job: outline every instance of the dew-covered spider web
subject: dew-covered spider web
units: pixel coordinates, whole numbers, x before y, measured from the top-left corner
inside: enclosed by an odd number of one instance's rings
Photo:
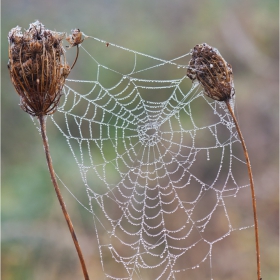
[[[104,278],[117,279],[216,279],[213,270],[213,248],[226,237],[235,231],[252,226],[251,216],[243,223],[239,223],[234,215],[235,202],[246,194],[246,200],[249,205],[248,188],[249,182],[246,176],[246,166],[238,136],[232,119],[224,103],[212,100],[205,96],[201,87],[197,84],[191,82],[186,76],[186,67],[191,56],[188,52],[174,59],[164,60],[115,45],[89,36],[80,48],[80,56],[76,66],[86,70],[80,79],[78,71],[70,76],[65,86],[63,96],[58,110],[51,118],[70,148],[80,173],[89,201],[89,206],[84,205],[92,213]],[[198,272],[202,266],[204,272]]]

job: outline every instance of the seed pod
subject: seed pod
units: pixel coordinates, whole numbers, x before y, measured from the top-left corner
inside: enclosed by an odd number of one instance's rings
[[[12,82],[16,90],[20,97],[20,105],[23,110],[33,116],[48,115],[53,114],[57,109],[66,77],[70,73],[70,68],[66,61],[65,52],[62,45],[62,41],[66,34],[45,29],[44,25],[38,21],[30,24],[29,29],[22,33],[21,28],[17,26],[10,31],[8,35],[9,47],[9,71]]]
[[[192,57],[189,63],[187,72],[187,76],[193,81],[197,80],[201,85],[204,89],[206,95],[211,98],[220,101],[225,101],[231,99],[234,95],[235,91],[233,83],[233,76],[232,69],[231,65],[226,62],[221,55],[218,50],[204,43],[202,44],[196,45],[192,51]]]

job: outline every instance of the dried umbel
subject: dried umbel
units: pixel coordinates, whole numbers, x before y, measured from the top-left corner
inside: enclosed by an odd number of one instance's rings
[[[83,38],[83,33],[80,31],[81,30],[76,28],[76,29],[71,30],[72,34],[70,36],[66,37],[66,40],[69,42],[70,46],[66,46],[70,48],[76,46],[77,46],[77,53],[76,58],[72,66],[71,65],[71,69],[73,68],[77,60],[79,52],[79,45],[83,42],[86,37]]]
[[[10,31],[8,36],[9,46],[9,62],[8,66],[12,82],[17,92],[20,96],[20,105],[23,110],[33,116],[49,115],[54,113],[58,106],[65,80],[70,72],[70,68],[66,61],[65,52],[62,45],[62,41],[66,34],[45,29],[44,25],[38,21],[30,24],[29,29],[22,33],[21,28],[17,26]]]
[[[83,42],[84,41],[83,34],[80,30],[80,29],[75,28],[77,29],[75,29],[71,30],[72,34],[65,39],[68,41],[70,45],[69,47],[72,47],[77,46]]]
[[[192,51],[192,57],[190,61],[188,66],[187,75],[192,81],[197,80],[201,84],[204,89],[206,95],[211,98],[220,101],[225,101],[230,99],[234,96],[235,90],[234,90],[232,69],[231,65],[226,62],[218,51],[218,50],[204,43],[202,44],[196,45]]]

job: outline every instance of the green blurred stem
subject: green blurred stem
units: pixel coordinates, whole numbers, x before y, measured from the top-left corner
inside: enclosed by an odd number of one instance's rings
[[[66,221],[73,240],[82,268],[85,280],[89,280],[89,278],[87,270],[85,263],[79,243],[75,233],[74,228],[69,215],[66,209],[66,205],[65,204],[58,185],[53,167],[52,162],[51,156],[50,155],[48,141],[46,131],[46,116],[42,115],[41,114],[38,118],[40,123],[41,133],[42,138],[45,152],[48,166],[51,177],[52,182],[60,204]]]
[[[242,135],[238,122],[232,109],[229,100],[226,100],[225,102],[230,113],[232,117],[240,139],[242,144],[243,149],[246,160],[248,171],[250,182],[252,201],[254,218],[255,234],[256,251],[257,263],[257,272],[258,280],[262,280],[261,275],[260,254],[259,242],[258,223],[257,212],[256,203],[255,190],[254,185],[252,171],[248,153],[243,136]]]

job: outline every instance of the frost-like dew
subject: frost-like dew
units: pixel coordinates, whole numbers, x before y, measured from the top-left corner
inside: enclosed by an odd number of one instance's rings
[[[188,53],[171,60],[164,60],[115,45],[111,43],[106,48],[106,42],[89,36],[81,48],[79,60],[84,56],[90,70],[87,79],[68,80],[64,88],[64,98],[58,110],[51,118],[65,139],[80,171],[83,182],[87,193],[96,231],[102,266],[108,279],[189,279],[188,274],[201,269],[208,264],[211,273],[207,274],[208,279],[212,279],[212,250],[214,245],[239,228],[232,225],[227,205],[238,198],[238,193],[248,186],[248,182],[240,182],[239,171],[246,168],[244,160],[236,150],[241,149],[239,140],[231,116],[223,103],[206,98],[197,83],[192,84],[186,76],[186,66],[189,60]],[[97,52],[105,59],[98,58]]]

